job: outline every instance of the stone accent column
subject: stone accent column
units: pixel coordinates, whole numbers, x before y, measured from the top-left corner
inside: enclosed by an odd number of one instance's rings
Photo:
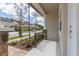
[[[0,56],[8,56],[8,47],[7,43],[8,39],[8,32],[4,31],[1,31],[0,34]]]

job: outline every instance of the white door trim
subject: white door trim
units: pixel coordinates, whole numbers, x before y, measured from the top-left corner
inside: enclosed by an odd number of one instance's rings
[[[77,45],[76,39],[77,41],[76,37],[77,39],[76,30],[76,26],[77,14],[77,4],[75,4],[71,3],[73,4],[68,4],[68,55],[72,56],[76,56],[77,54],[77,48],[76,45],[77,47],[76,43]],[[72,32],[70,34],[70,29]],[[70,27],[70,25],[71,25],[71,26]]]

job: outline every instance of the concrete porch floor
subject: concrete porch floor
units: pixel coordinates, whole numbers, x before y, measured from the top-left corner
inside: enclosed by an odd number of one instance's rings
[[[38,44],[36,48],[32,48],[31,51],[26,54],[26,56],[56,56],[56,42],[54,41],[44,40]]]

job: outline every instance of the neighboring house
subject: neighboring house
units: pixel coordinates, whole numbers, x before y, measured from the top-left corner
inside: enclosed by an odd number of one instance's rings
[[[15,20],[12,19],[11,22],[11,27],[13,27],[14,28],[19,26],[19,22]]]
[[[6,18],[0,17],[0,27],[3,28],[5,27],[15,28],[21,25],[20,24],[22,24],[22,26],[29,27],[29,22],[26,21],[21,23],[20,21]],[[32,25],[32,24],[31,24]],[[32,27],[32,26],[31,26]]]
[[[2,28],[6,27],[10,27],[11,25],[11,21],[7,18],[0,17],[0,27]]]

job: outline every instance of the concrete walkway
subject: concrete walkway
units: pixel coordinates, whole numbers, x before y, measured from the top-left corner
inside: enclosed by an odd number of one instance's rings
[[[27,52],[29,53],[25,55],[28,56],[56,56],[56,43],[57,42],[53,41],[44,40],[38,44],[37,47],[38,48],[34,48],[29,52]]]
[[[31,48],[22,49],[11,46],[8,46],[8,55],[11,56],[23,56],[27,54]]]

